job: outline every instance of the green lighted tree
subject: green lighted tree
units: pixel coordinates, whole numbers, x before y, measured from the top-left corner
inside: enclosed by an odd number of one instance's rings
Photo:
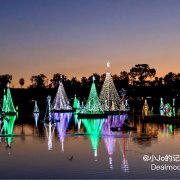
[[[4,91],[3,106],[3,112],[8,113],[16,113],[16,111],[14,107],[13,100],[12,99],[10,89],[8,84],[7,89],[7,96],[5,93],[5,89]]]
[[[82,111],[82,113],[89,114],[102,114],[103,112],[103,110],[99,100],[95,84],[94,82],[95,78],[93,76],[93,84],[92,82],[90,93],[88,99],[84,108]]]

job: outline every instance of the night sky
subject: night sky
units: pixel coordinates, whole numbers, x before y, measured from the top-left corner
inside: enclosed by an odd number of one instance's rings
[[[123,70],[128,71],[136,64],[149,64],[151,68],[156,68],[158,77],[163,76],[169,72],[179,73],[180,67],[180,0],[0,0],[0,74],[8,73],[13,75],[13,85],[18,87],[18,82],[21,77],[25,78],[26,84],[30,84],[30,76],[42,73],[48,76],[48,79],[52,78],[52,75],[56,73],[63,73],[70,79],[73,75],[79,79],[83,76],[88,76],[93,73],[97,73],[101,74],[106,72],[106,62],[111,61],[111,74],[118,74]]]

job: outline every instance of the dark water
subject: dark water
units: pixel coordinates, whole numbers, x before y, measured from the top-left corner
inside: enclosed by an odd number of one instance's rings
[[[15,137],[0,137],[0,179],[35,179],[63,179],[67,178],[72,179],[97,179],[144,178],[179,178],[180,174],[180,156],[180,129],[177,125],[157,124],[143,124],[140,116],[129,117],[130,125],[138,129],[134,131],[116,131],[112,132],[110,128],[117,126],[122,126],[123,117],[118,116],[108,117],[108,119],[92,120],[81,120],[69,113],[67,114],[57,114],[52,118],[56,119],[56,124],[42,123],[40,118],[37,122],[33,119],[30,120],[35,123],[19,123],[16,119],[13,131]],[[158,165],[170,165],[175,168],[172,170],[158,170],[153,168]],[[162,161],[156,161],[152,159],[154,157],[158,158],[160,154]],[[143,160],[144,155],[149,158],[152,162]],[[168,157],[165,162],[164,156]]]

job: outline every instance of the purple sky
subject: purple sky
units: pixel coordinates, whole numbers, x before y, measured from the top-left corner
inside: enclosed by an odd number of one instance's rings
[[[0,0],[0,74],[8,73],[13,75],[13,85],[18,87],[18,82],[21,77],[25,78],[26,84],[30,84],[30,76],[42,73],[48,76],[48,79],[52,78],[52,75],[56,73],[64,73],[69,79],[73,76],[80,78],[83,76],[88,76],[95,72],[101,74],[106,72],[106,62],[111,61],[111,74],[117,74],[124,70],[129,71],[135,64],[146,63],[157,70],[157,76],[163,76],[169,72],[173,72],[178,73],[180,65],[180,1],[178,0]]]

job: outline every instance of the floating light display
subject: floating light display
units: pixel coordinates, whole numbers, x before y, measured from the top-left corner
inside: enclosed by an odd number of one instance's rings
[[[91,87],[90,93],[87,101],[85,106],[84,107],[81,111],[81,113],[88,114],[102,114],[104,113],[99,100],[95,84],[94,82],[95,78],[93,76],[93,81]]]
[[[56,94],[55,98],[52,105],[52,109],[55,111],[68,110],[72,110],[72,107],[71,107],[67,96],[65,91],[63,83],[60,81],[59,84],[58,90]]]
[[[75,95],[73,104],[73,108],[76,109],[80,109],[80,105],[79,101],[76,97],[76,95]]]
[[[120,99],[114,84],[113,81],[113,80],[109,71],[110,64],[111,63],[107,62],[107,66],[108,70],[106,74],[105,80],[101,91],[99,96],[102,107],[104,111],[119,111],[119,109]]]
[[[44,119],[44,122],[48,122],[46,121],[51,122],[52,121],[51,112],[51,96],[48,96],[47,99],[47,105]]]
[[[33,112],[35,113],[39,113],[39,109],[37,103],[37,101],[34,101],[35,103]]]
[[[159,109],[160,111],[160,115],[163,116],[164,114],[164,105],[163,98],[160,98],[160,105]]]
[[[130,112],[130,107],[128,103],[127,99],[125,99],[126,93],[126,91],[123,87],[120,91],[121,98],[120,101],[120,112],[122,113],[126,112],[126,114],[129,110]]]
[[[2,111],[7,114],[15,114],[16,112],[16,110],[14,106],[10,90],[9,85],[8,83],[7,86],[7,96],[5,91],[4,89],[3,103],[3,107]]]
[[[149,106],[146,99],[145,100],[142,111],[143,116],[148,116],[149,114]]]
[[[173,98],[172,113],[172,115],[175,116],[176,115],[175,108],[175,99]]]

